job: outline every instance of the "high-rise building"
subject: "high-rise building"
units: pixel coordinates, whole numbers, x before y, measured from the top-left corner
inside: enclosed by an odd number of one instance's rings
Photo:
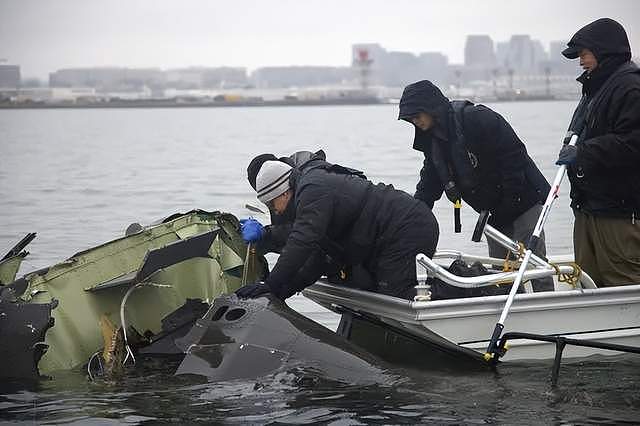
[[[468,35],[465,44],[464,63],[466,67],[485,67],[490,68],[496,66],[496,57],[493,40],[487,35]]]
[[[564,59],[565,59],[561,52],[566,48],[566,41],[551,41],[550,43],[549,54],[549,60],[552,61],[558,61]]]
[[[21,77],[20,76],[20,67],[17,65],[0,65],[0,89],[4,89],[17,90],[20,86]]]
[[[549,66],[552,74],[569,75],[580,75],[579,61],[575,60],[570,60],[564,57],[561,52],[566,48],[566,41],[550,41],[549,56]]]
[[[539,40],[532,40],[531,43],[533,53],[533,67],[538,67],[539,64],[548,60],[549,59],[548,54]]]
[[[507,68],[507,64],[509,52],[509,42],[496,42],[496,61],[498,66],[502,68]]]
[[[534,70],[536,64],[535,60],[536,56],[535,51],[534,44],[529,35],[514,35],[510,38],[509,45],[509,49],[507,54],[505,66],[510,69],[518,71],[531,72]]]
[[[426,52],[419,55],[419,61],[421,72],[421,79],[429,79],[437,85],[441,85],[446,81],[448,68],[448,57],[439,52]]]
[[[352,48],[352,67],[357,68],[361,65],[359,60],[362,50],[366,52],[369,63],[368,68],[368,78],[370,83],[391,87],[402,87],[418,80],[426,79],[433,80],[437,84],[446,80],[448,60],[446,56],[438,52],[429,52],[416,55],[410,52],[388,51],[377,44],[354,44]]]

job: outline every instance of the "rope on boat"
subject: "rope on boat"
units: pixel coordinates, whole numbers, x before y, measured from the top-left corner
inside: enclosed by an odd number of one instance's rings
[[[565,265],[569,266],[573,269],[571,273],[564,274],[560,273],[558,264],[551,263],[551,265],[555,270],[558,277],[558,282],[564,282],[571,286],[572,288],[576,288],[580,279],[581,273],[582,275],[582,270],[578,264],[574,262],[571,262]]]
[[[582,273],[582,269],[577,263],[573,262],[567,263],[563,262],[563,265],[572,267],[572,272],[564,274],[560,272],[559,265],[560,264],[548,262],[549,265],[555,270],[555,274],[558,278],[558,282],[565,282],[573,288],[577,288],[580,281],[580,277]],[[526,249],[523,243],[517,242],[518,248],[517,259],[511,260],[512,253],[509,249],[503,262],[502,272],[514,272],[522,259]],[[498,283],[495,285],[500,285],[503,283]]]
[[[515,271],[520,264],[525,255],[526,249],[522,242],[517,242],[518,252],[516,258],[512,261],[511,259],[512,251],[508,250],[505,258],[503,262],[503,272],[511,272]]]

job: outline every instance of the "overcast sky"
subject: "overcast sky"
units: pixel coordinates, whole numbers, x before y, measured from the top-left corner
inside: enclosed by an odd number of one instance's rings
[[[8,63],[21,65],[22,76],[46,78],[49,72],[67,67],[110,66],[170,68],[192,66],[244,66],[250,70],[263,66],[288,65],[321,65],[346,66],[350,64],[350,45],[356,43],[379,43],[386,49],[412,52],[441,51],[454,63],[462,63],[465,39],[468,34],[488,34],[496,41],[505,41],[513,34],[527,34],[542,41],[546,49],[550,40],[566,40],[580,27],[599,17],[611,17],[621,22],[628,32],[634,57],[640,53],[640,0],[537,0],[516,1],[502,0],[414,0],[237,0],[233,1],[191,0],[0,0],[0,56]]]

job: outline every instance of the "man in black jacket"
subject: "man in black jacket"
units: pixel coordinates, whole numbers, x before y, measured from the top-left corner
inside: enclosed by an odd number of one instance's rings
[[[289,203],[285,211],[279,214],[269,208],[270,224],[265,226],[253,218],[240,220],[242,235],[246,243],[252,243],[259,254],[263,255],[267,253],[280,253],[286,242],[293,225],[295,217],[295,208],[294,203]],[[345,267],[319,251],[313,258],[308,259],[304,266],[299,271],[294,281],[302,283],[312,283],[316,280],[315,276],[320,265],[324,264],[324,273],[327,277],[329,282],[365,290],[369,290],[376,287],[370,275],[361,265],[351,265],[346,272]],[[326,155],[322,149],[315,152],[307,151],[298,151],[287,157],[277,157],[271,153],[266,153],[258,155],[252,159],[247,168],[247,180],[255,191],[257,175],[264,162],[277,160],[287,164],[296,170],[296,173],[302,173],[308,167],[312,167],[320,162],[326,165]],[[358,170],[335,165],[331,166],[335,169],[339,169],[345,173],[366,178],[363,172]]]
[[[284,214],[292,205],[294,213],[293,225],[277,262],[264,284],[252,284],[239,289],[236,293],[241,297],[253,297],[268,291],[283,300],[311,284],[323,274],[326,263],[323,258],[327,256],[347,270],[353,267],[361,267],[369,273],[374,284],[371,290],[388,295],[409,299],[415,296],[416,275],[415,256],[420,252],[430,257],[435,253],[439,233],[437,223],[429,208],[405,193],[383,184],[375,185],[350,169],[315,158],[300,169],[295,169],[280,161],[267,161],[262,164],[255,181],[258,198],[278,214]],[[313,268],[308,259],[316,259],[314,274],[308,272]],[[302,267],[307,271],[301,280],[299,273]]]
[[[463,200],[478,212],[485,210],[492,212],[488,222],[509,237],[526,243],[531,235],[550,187],[546,180],[527,153],[525,146],[502,116],[485,106],[474,104],[468,101],[450,101],[431,81],[423,80],[405,87],[399,106],[399,118],[415,125],[414,149],[423,152],[425,158],[414,198],[424,201],[431,209],[444,191],[449,201]],[[504,257],[507,251],[493,241],[488,241],[489,253],[491,257]],[[554,285],[550,278],[534,281],[535,290],[552,290]],[[544,258],[546,252],[543,234],[534,252]]]
[[[575,214],[574,231],[574,245],[576,262],[601,286],[640,284],[640,69],[630,61],[631,51],[626,32],[618,22],[608,18],[601,18],[583,27],[572,37],[562,55],[570,59],[580,58],[580,64],[585,71],[577,80],[582,83],[583,101],[580,105],[586,105],[585,126],[575,147],[567,145],[561,150],[557,164],[566,164],[571,185],[571,206]]]
[[[292,226],[294,217],[293,212],[293,205],[291,205],[287,211],[282,214],[277,214],[270,209],[270,224],[261,228],[256,232],[252,232],[251,227],[257,227],[253,222],[241,221],[241,228],[244,238],[247,243],[255,243],[259,253],[263,254],[271,252],[279,253],[285,244]],[[287,157],[277,157],[271,153],[266,153],[258,155],[252,159],[247,168],[247,179],[252,188],[256,191],[256,181],[257,175],[263,163],[267,161],[281,161],[297,169],[301,169],[312,160],[326,160],[326,155],[322,149],[316,152],[306,151],[299,151]]]

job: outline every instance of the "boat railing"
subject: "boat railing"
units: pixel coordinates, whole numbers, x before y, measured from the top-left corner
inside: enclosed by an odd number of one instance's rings
[[[429,278],[437,278],[453,286],[463,288],[478,288],[492,285],[512,283],[517,275],[517,271],[492,273],[484,275],[469,277],[461,277],[450,272],[445,268],[423,254],[419,254],[416,258],[418,264],[426,269],[426,274],[418,274],[418,280],[421,284]],[[549,268],[539,267],[526,270],[523,279],[528,280],[542,278],[552,276],[559,274],[570,275],[576,272],[575,266],[569,265],[555,265]]]
[[[506,249],[514,258],[511,270],[470,277],[461,277],[450,272],[435,261],[445,259],[458,259],[468,263],[479,262],[484,265],[499,265],[507,263],[505,259],[483,256],[472,255],[456,250],[438,250],[431,259],[420,253],[416,258],[417,265],[424,267],[425,273],[418,273],[417,299],[429,299],[429,287],[427,283],[427,278],[437,278],[452,286],[469,289],[502,284],[512,284],[517,275],[517,270],[524,253],[524,245],[511,239],[490,225],[486,224],[483,229],[484,235]],[[523,278],[525,292],[532,293],[533,288],[529,280],[554,276],[565,279],[569,276],[575,287],[586,288],[598,288],[589,275],[572,262],[565,262],[551,263],[533,253],[529,262],[530,268],[525,271]]]

